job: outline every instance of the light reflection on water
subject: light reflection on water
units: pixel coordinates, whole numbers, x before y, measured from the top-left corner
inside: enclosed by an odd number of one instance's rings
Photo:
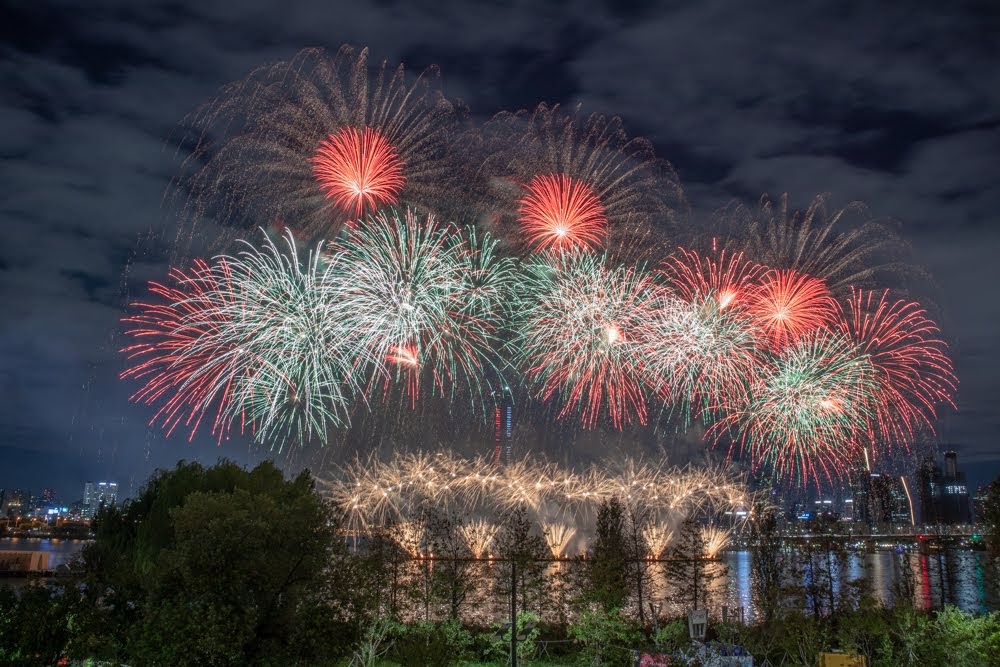
[[[869,580],[872,594],[887,605],[896,604],[895,596],[909,581],[912,587],[914,604],[920,608],[940,608],[942,600],[969,612],[984,612],[1000,608],[991,580],[995,582],[998,577],[982,551],[948,550],[928,554],[884,552],[846,554],[846,561],[834,568],[833,586],[836,595],[841,595],[845,582],[865,578]],[[728,567],[725,579],[725,592],[715,604],[719,606],[744,607],[748,621],[752,621],[755,613],[751,595],[751,578],[752,554],[748,551],[733,551],[721,554],[721,559]]]
[[[40,551],[50,553],[49,569],[54,569],[71,561],[73,557],[77,555],[90,540],[76,539],[44,538],[34,538],[15,537],[11,538],[0,538],[0,551]]]
[[[983,552],[948,550],[929,554],[885,552],[849,553],[834,567],[833,588],[838,598],[847,582],[864,578],[871,582],[869,589],[878,599],[889,605],[896,604],[895,596],[907,581],[911,583],[914,605],[923,608],[940,608],[942,600],[969,612],[982,612],[1000,609],[1000,600],[997,595],[999,574]],[[718,574],[725,567],[725,574],[708,583],[710,614],[721,617],[721,607],[743,607],[746,621],[754,622],[755,612],[751,590],[752,554],[748,551],[731,551],[720,554],[720,561],[710,565]],[[44,551],[50,553],[50,568],[70,562],[89,541],[72,539],[0,538],[0,551],[11,550]],[[682,615],[686,606],[672,594],[662,566],[655,565],[650,568],[652,590],[647,591],[647,600],[662,603],[662,613],[671,616]],[[472,592],[471,598],[483,598],[471,606],[475,620],[487,623],[506,614],[506,600],[495,600],[496,592],[490,584]],[[556,571],[562,565],[553,563],[549,571]],[[17,586],[21,580],[1,582]],[[483,563],[484,569],[491,570],[496,566]]]

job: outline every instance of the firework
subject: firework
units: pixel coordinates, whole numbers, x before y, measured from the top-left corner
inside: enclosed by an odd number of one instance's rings
[[[654,466],[626,460],[621,474],[596,465],[578,472],[526,459],[500,470],[485,460],[462,459],[446,453],[397,455],[385,462],[370,457],[343,468],[334,478],[320,481],[320,486],[334,505],[345,510],[350,530],[368,530],[417,520],[429,504],[467,518],[470,526],[481,520],[494,525],[505,512],[517,507],[526,508],[543,527],[554,528],[547,538],[565,547],[572,538],[570,527],[579,533],[580,524],[595,516],[598,505],[614,496],[656,514],[659,522],[673,523],[689,515],[745,502],[743,486],[722,470]],[[468,528],[479,536],[486,529]],[[550,513],[557,507],[558,519]]]
[[[914,431],[922,427],[933,430],[932,422],[940,405],[953,405],[952,399],[957,383],[944,341],[940,340],[938,328],[918,303],[888,299],[888,290],[880,293],[854,289],[838,321],[840,331],[858,347],[859,352],[865,354],[874,368],[879,388],[874,406],[869,436],[888,445],[901,444],[905,447],[913,441]]]
[[[668,164],[655,158],[649,142],[627,136],[619,119],[593,115],[586,117],[542,104],[531,113],[499,114],[484,128],[486,157],[482,171],[492,175],[491,202],[502,236],[517,248],[531,250],[551,248],[603,248],[617,255],[645,255],[656,250],[652,238],[686,214],[686,206],[676,177]]]
[[[150,282],[150,291],[162,299],[161,303],[137,303],[132,306],[140,312],[122,320],[131,327],[125,333],[137,341],[123,350],[132,365],[121,374],[122,379],[136,379],[145,384],[130,397],[134,401],[160,406],[149,424],[161,421],[168,435],[179,425],[189,426],[192,439],[206,415],[211,415],[211,433],[220,439],[227,434],[232,424],[232,381],[242,370],[244,357],[239,354],[240,342],[231,336],[232,320],[238,310],[225,300],[232,292],[228,264],[222,261],[215,267],[198,260],[190,270],[171,269],[172,286]]]
[[[178,244],[184,251],[201,218],[214,218],[231,230],[247,224],[266,226],[285,219],[309,239],[332,239],[344,223],[356,220],[386,205],[433,207],[450,191],[449,129],[453,123],[454,109],[440,92],[433,69],[410,82],[402,67],[369,66],[367,49],[357,51],[344,45],[334,57],[319,49],[304,50],[290,61],[266,66],[224,89],[217,99],[189,119],[195,146],[186,164],[191,166],[178,184],[177,194],[186,200],[190,225],[181,228]]]
[[[475,520],[461,525],[459,529],[468,547],[474,558],[481,559],[489,553],[489,549],[498,531],[499,527],[496,523],[484,520]]]
[[[730,216],[739,226],[722,251],[713,237],[709,253],[668,247],[687,211],[676,176],[644,140],[627,137],[620,120],[539,105],[534,111],[497,115],[480,130],[457,123],[456,107],[442,96],[435,69],[413,79],[385,63],[369,68],[368,51],[343,47],[334,57],[315,49],[255,71],[191,117],[183,142],[194,147],[173,192],[186,205],[174,252],[185,259],[205,241],[231,254],[170,272],[168,284],[151,283],[155,298],[129,317],[128,378],[143,383],[132,398],[157,408],[151,423],[195,433],[205,425],[218,440],[237,430],[273,444],[339,441],[363,448],[434,440],[433,428],[475,417],[498,382],[544,404],[544,418],[615,430],[678,416],[682,429],[699,420],[712,440],[789,479],[803,481],[835,476],[859,452],[907,445],[951,402],[958,382],[936,326],[919,306],[863,289],[899,271],[900,242],[856,205],[829,213],[821,196],[803,211],[789,210],[787,196]],[[713,473],[677,472],[638,462],[616,476],[595,468],[572,472],[524,460],[498,470],[448,457],[415,457],[352,474],[354,486],[333,492],[355,529],[412,520],[425,502],[461,510],[525,507],[547,526],[570,526],[613,495],[663,513],[658,520],[736,500],[741,492],[712,485]],[[270,242],[234,254],[228,244],[256,226],[282,229],[288,249]],[[477,221],[478,227],[460,227],[431,212]],[[294,238],[316,249],[300,258]]]
[[[788,347],[766,364],[751,390],[751,399],[748,404],[730,406],[725,416],[712,428],[720,438],[728,432],[733,433],[733,443],[742,448],[756,466],[770,466],[776,474],[800,483],[820,480],[820,474],[829,480],[837,476],[846,463],[856,458],[860,436],[866,432],[871,408],[879,389],[871,362],[847,338],[825,331],[817,331]]]
[[[319,247],[312,251],[304,262],[299,260],[293,237],[287,235],[287,251],[283,252],[268,239],[262,251],[251,247],[227,261],[233,276],[234,296],[240,306],[238,339],[247,341],[256,361],[256,368],[235,378],[234,400],[240,405],[241,417],[254,424],[259,439],[277,441],[279,436],[291,436],[300,443],[315,437],[324,442],[328,439],[327,426],[343,426],[348,403],[357,388],[352,381],[351,367],[361,362],[351,341],[355,333],[336,324],[342,320],[341,305],[332,286],[331,266],[323,260]]]
[[[705,546],[705,556],[710,559],[715,559],[719,553],[728,546],[731,536],[731,531],[714,526],[707,526],[702,531],[702,541]]]
[[[360,219],[366,211],[373,211],[383,205],[394,204],[405,182],[402,163],[393,147],[381,134],[369,127],[360,130],[346,126],[322,141],[312,160],[314,176],[327,198],[332,199],[338,208]]]
[[[354,357],[373,359],[377,363],[357,366],[367,387],[379,380],[403,382],[412,401],[417,399],[422,379],[429,374],[431,386],[443,397],[465,387],[475,396],[481,396],[483,383],[501,374],[496,362],[497,332],[505,316],[506,294],[510,277],[510,261],[495,256],[491,239],[466,234],[452,225],[439,223],[433,216],[419,216],[409,209],[404,215],[393,211],[378,213],[331,246],[337,297],[342,314],[340,324],[355,333],[358,350]]]
[[[519,202],[519,221],[524,235],[533,249],[545,250],[552,248],[560,250],[587,249],[596,249],[603,246],[607,222],[602,204],[587,185],[561,174],[536,176],[525,188],[525,195]]]
[[[570,541],[576,533],[576,527],[562,523],[543,523],[542,527],[544,538],[553,558],[563,558],[566,554],[566,550]]]
[[[651,384],[665,400],[667,408],[678,410],[685,425],[695,417],[711,422],[721,405],[744,403],[747,399],[747,392],[760,364],[756,324],[742,308],[722,306],[728,302],[714,295],[697,297],[693,302],[670,299],[662,301],[649,325],[652,331],[643,350],[644,361]]]
[[[289,235],[287,253],[268,240],[263,250],[250,248],[236,257],[223,257],[212,266],[200,261],[190,273],[174,271],[175,289],[153,284],[151,289],[166,300],[166,304],[136,304],[142,313],[125,319],[132,327],[126,334],[143,341],[124,349],[130,359],[141,361],[123,373],[123,377],[143,380],[146,384],[132,397],[138,401],[163,405],[152,420],[162,419],[169,434],[181,421],[190,426],[192,438],[205,413],[214,412],[212,433],[220,438],[236,423],[250,428],[258,439],[283,445],[286,437],[302,443],[314,437],[325,440],[328,426],[343,424],[348,397],[353,388],[344,360],[350,335],[337,327],[337,303],[318,251],[310,253],[306,262],[299,262],[294,242]]]
[[[663,557],[674,536],[673,531],[659,524],[652,524],[643,529],[642,534],[644,540],[647,546],[649,556],[654,559],[658,559]]]
[[[765,339],[772,349],[779,350],[816,330],[831,324],[836,313],[836,303],[830,295],[825,283],[821,280],[792,270],[771,270],[765,274],[760,284],[750,297],[750,312]]]
[[[903,268],[896,258],[902,253],[903,245],[888,227],[868,218],[863,205],[856,203],[829,213],[824,196],[817,196],[804,211],[789,210],[787,193],[776,202],[764,196],[757,211],[738,206],[730,217],[737,238],[741,240],[748,256],[761,263],[779,270],[792,270],[823,280],[831,291],[839,297],[845,296],[852,286],[870,283],[881,277],[896,274]],[[859,217],[860,223],[852,222]]]
[[[591,428],[605,415],[616,428],[631,422],[646,423],[647,411],[640,344],[648,334],[648,327],[661,292],[652,275],[631,267],[610,268],[603,257],[588,253],[568,253],[534,262],[527,267],[521,316],[522,320],[516,343],[527,378],[543,400],[557,400],[561,405],[558,410],[559,419],[577,413],[584,428]]]
[[[692,303],[711,297],[717,301],[719,310],[734,308],[747,309],[756,286],[766,271],[765,267],[747,260],[741,252],[727,254],[725,250],[702,255],[690,250],[681,248],[663,264],[662,270],[671,287],[680,299]]]

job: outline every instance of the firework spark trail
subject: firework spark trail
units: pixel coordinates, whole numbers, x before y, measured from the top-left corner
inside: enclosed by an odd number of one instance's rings
[[[177,232],[176,250],[184,257],[195,235],[211,228],[202,222],[210,217],[223,224],[222,246],[232,240],[232,229],[249,220],[254,225],[267,226],[277,219],[289,221],[311,241],[334,238],[343,225],[383,205],[420,206],[432,209],[452,197],[453,158],[449,153],[450,133],[455,121],[455,108],[442,95],[434,68],[410,81],[402,67],[391,68],[386,62],[369,67],[368,51],[344,46],[333,56],[320,49],[305,49],[291,60],[261,67],[243,79],[226,87],[214,101],[187,119],[195,144],[174,193],[185,205],[186,219]]]
[[[304,263],[299,260],[293,238],[290,234],[286,236],[287,252],[282,252],[269,238],[261,251],[250,246],[236,258],[224,259],[232,274],[233,300],[240,309],[239,318],[233,318],[246,333],[234,332],[238,339],[248,341],[259,364],[254,373],[235,379],[232,403],[256,426],[258,439],[275,441],[290,436],[303,443],[314,437],[326,441],[328,425],[339,426],[346,422],[348,403],[358,388],[352,383],[351,366],[358,363],[357,352],[351,342],[353,331],[338,325],[342,318],[342,307],[332,286],[331,267],[323,259],[319,248],[309,253]]]
[[[708,558],[712,559],[716,558],[718,554],[728,546],[731,538],[731,531],[714,526],[707,526],[702,531],[702,540],[705,546],[705,554]]]
[[[367,212],[373,212],[383,205],[395,204],[406,180],[403,174],[403,165],[391,144],[376,130],[366,127],[361,130],[346,126],[322,141],[311,161],[315,177],[327,197],[333,200],[339,208],[359,219]]]
[[[674,535],[673,531],[660,524],[652,524],[643,529],[642,534],[644,540],[648,548],[649,557],[656,559],[662,558],[673,539]]]
[[[336,477],[320,481],[320,487],[333,504],[347,512],[350,530],[368,530],[417,519],[426,505],[431,504],[472,520],[482,518],[494,522],[513,507],[526,507],[541,524],[576,526],[593,517],[599,505],[613,496],[622,497],[655,513],[659,522],[675,523],[678,518],[704,511],[714,512],[720,508],[746,506],[744,487],[723,470],[689,468],[679,469],[626,461],[623,473],[614,473],[602,468],[592,467],[582,471],[571,471],[546,463],[523,460],[508,468],[498,469],[487,461],[464,459],[440,452],[435,454],[402,454],[387,462],[369,458],[342,468]],[[557,508],[555,517],[549,513],[553,507]]]
[[[561,174],[535,176],[525,188],[525,195],[519,202],[519,223],[528,242],[534,250],[548,250],[599,249],[603,247],[607,221],[602,204],[587,185]]]
[[[747,309],[749,298],[766,271],[766,267],[750,261],[740,252],[727,254],[725,250],[703,255],[691,250],[680,248],[660,267],[669,283],[680,299],[692,303],[708,298],[716,299],[720,310],[735,308]]]
[[[132,365],[121,374],[121,378],[144,381],[144,385],[131,396],[131,400],[151,405],[162,404],[150,421],[151,425],[161,420],[168,435],[181,423],[190,428],[189,438],[193,438],[205,415],[214,411],[211,433],[220,440],[231,428],[232,381],[242,373],[239,341],[229,336],[235,311],[225,299],[231,295],[229,266],[224,261],[215,267],[198,260],[190,270],[172,269],[170,275],[174,287],[150,282],[150,291],[162,299],[163,303],[134,303],[139,312],[122,320],[131,327],[125,333],[138,341],[122,350]]]
[[[582,227],[588,231],[580,245],[594,247],[594,238],[600,238],[603,248],[616,256],[646,255],[657,250],[653,240],[664,226],[673,226],[686,215],[687,207],[677,178],[669,164],[656,158],[649,141],[628,137],[619,118],[607,118],[596,114],[586,117],[542,104],[531,112],[497,114],[484,128],[486,157],[481,171],[494,176],[494,181],[506,186],[492,189],[492,206],[499,217],[503,237],[517,248],[538,248],[551,225],[535,226],[541,222],[533,213],[540,207],[552,211],[550,196],[543,194],[543,182],[550,191],[558,184],[562,185],[560,198],[569,196],[571,184],[576,184],[576,207],[555,207],[589,213],[582,217],[590,222]],[[523,224],[533,231],[527,237],[519,231]]]
[[[679,411],[684,426],[697,418],[709,423],[720,413],[720,406],[744,403],[748,400],[748,389],[760,365],[756,324],[743,310],[735,307],[721,308],[718,298],[707,296],[691,302],[674,299],[664,299],[649,324],[651,330],[642,351],[648,382],[665,401],[664,409]]]
[[[828,212],[824,196],[818,196],[802,211],[789,210],[787,193],[775,202],[766,197],[762,197],[758,211],[739,206],[731,216],[736,238],[742,239],[747,255],[756,261],[779,270],[792,270],[821,279],[838,298],[846,297],[851,286],[867,284],[884,274],[900,273],[905,267],[896,260],[903,252],[903,244],[887,227],[867,218],[863,204],[854,203],[842,209]],[[864,218],[861,224],[849,225],[848,221],[853,216]]]
[[[606,417],[617,427],[634,422],[645,424],[647,419],[646,391],[640,351],[662,291],[652,275],[631,267],[609,268],[604,258],[588,253],[568,253],[529,263],[524,281],[520,323],[515,343],[526,378],[543,400],[560,402],[559,419],[577,413],[584,428],[593,428],[601,417]]]
[[[778,351],[816,330],[832,325],[836,314],[836,303],[830,295],[824,282],[820,279],[790,270],[772,270],[767,272],[750,298],[750,313],[772,350]]]
[[[152,421],[162,419],[169,434],[182,420],[190,428],[192,438],[206,413],[214,410],[211,433],[220,439],[236,424],[248,427],[258,440],[282,444],[287,436],[303,443],[314,437],[326,440],[328,427],[345,423],[347,402],[355,389],[344,359],[351,333],[338,327],[337,304],[317,248],[302,264],[290,234],[284,253],[269,240],[261,251],[251,246],[237,257],[222,257],[212,265],[198,261],[190,274],[177,270],[172,273],[179,285],[175,289],[153,284],[151,288],[168,302],[164,304],[136,304],[143,314],[124,318],[133,328],[126,335],[147,341],[124,348],[129,359],[143,359],[121,375],[146,382],[132,399],[151,404],[164,402]]]
[[[459,529],[468,547],[474,558],[481,559],[489,554],[490,547],[498,531],[499,527],[496,523],[479,519],[461,525]]]
[[[510,260],[495,256],[492,240],[465,234],[453,225],[440,223],[432,216],[419,216],[409,209],[405,214],[382,212],[331,245],[338,302],[342,313],[341,324],[356,334],[357,356],[389,363],[358,364],[359,383],[370,387],[380,382],[403,381],[412,400],[416,400],[425,371],[430,374],[432,388],[443,397],[462,389],[481,399],[485,390],[481,384],[491,376],[502,377],[496,353],[498,331],[506,316],[506,297],[511,274]]]
[[[933,421],[939,408],[946,405],[954,407],[953,397],[957,384],[945,342],[939,338],[939,329],[918,303],[889,299],[888,290],[881,292],[853,290],[843,310],[838,322],[840,332],[857,346],[859,353],[866,354],[875,371],[878,388],[874,399],[869,437],[890,447],[895,443],[907,448],[917,429],[924,428],[933,431]]]
[[[553,523],[543,522],[541,526],[546,543],[553,557],[558,559],[564,557],[570,541],[575,535],[577,531],[576,527],[562,523]]]
[[[730,438],[733,445],[748,453],[756,466],[769,465],[778,476],[802,483],[813,481],[820,484],[820,474],[829,481],[836,477],[848,463],[858,456],[857,446],[871,418],[870,410],[879,388],[873,367],[867,355],[859,355],[856,347],[845,337],[821,330],[786,348],[769,363],[752,389],[750,403],[744,406],[731,406],[723,418],[709,429],[719,439]]]

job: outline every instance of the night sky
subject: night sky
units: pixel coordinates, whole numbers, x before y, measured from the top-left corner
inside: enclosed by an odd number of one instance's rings
[[[0,36],[0,487],[54,487],[67,502],[80,497],[86,479],[115,479],[126,489],[140,485],[154,468],[184,459],[212,462],[222,455],[246,463],[265,455],[243,443],[171,437],[146,426],[152,410],[127,402],[132,386],[116,379],[123,367],[120,319],[127,299],[141,294],[145,279],[165,277],[166,261],[147,257],[131,262],[142,235],[175,214],[162,197],[180,162],[169,141],[181,120],[226,84],[264,63],[291,58],[302,47],[370,46],[373,61],[403,62],[414,73],[433,63],[442,69],[446,95],[463,100],[477,119],[549,101],[622,116],[629,133],[648,137],[678,172],[697,219],[734,200],[753,205],[763,193],[787,193],[800,207],[822,192],[836,205],[862,200],[876,218],[890,218],[913,248],[913,260],[934,278],[921,297],[933,302],[961,378],[956,411],[941,418],[937,443],[955,449],[974,486],[1000,472],[1000,359],[995,348],[1000,334],[1000,227],[995,217],[1000,208],[1000,7],[994,2],[725,2],[681,3],[512,1],[474,5],[456,0],[345,2],[178,0],[90,0],[79,2],[5,2]]]

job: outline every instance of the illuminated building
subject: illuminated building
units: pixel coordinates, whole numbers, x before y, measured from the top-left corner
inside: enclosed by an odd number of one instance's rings
[[[509,386],[504,386],[503,390],[492,392],[495,404],[494,421],[493,460],[498,464],[502,462],[506,464],[511,462],[513,458],[513,439],[512,435],[513,425],[513,397]]]
[[[83,511],[85,517],[92,519],[102,505],[115,505],[117,501],[118,486],[116,482],[109,482],[103,481],[96,483],[88,481],[85,485],[84,496],[83,500],[84,504]]]
[[[956,451],[947,451],[944,456],[944,471],[937,465],[935,454],[929,454],[920,468],[920,493],[921,519],[924,524],[931,525],[940,524],[944,525],[965,524],[970,523],[970,507],[969,496],[964,473],[958,471]]]
[[[30,506],[31,496],[29,490],[17,489],[13,489],[6,494],[2,507],[2,515],[8,517],[18,517],[23,516]]]
[[[883,531],[893,527],[908,526],[913,522],[910,498],[903,478],[890,475],[870,472],[865,468],[852,471],[850,478],[852,497],[852,517],[854,521],[865,525],[872,531]]]
[[[986,508],[991,485],[979,486],[972,500],[973,510],[974,523],[984,523],[986,516]]]

